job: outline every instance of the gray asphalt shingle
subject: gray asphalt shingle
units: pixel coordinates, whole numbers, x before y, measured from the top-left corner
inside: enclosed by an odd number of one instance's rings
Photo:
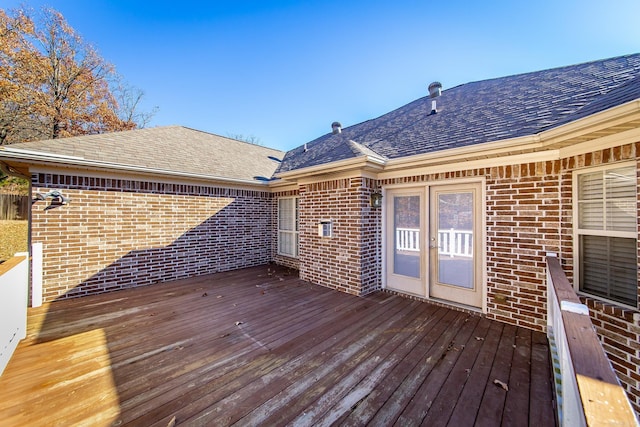
[[[105,162],[128,166],[235,179],[258,181],[271,178],[285,152],[179,126],[168,126],[127,131],[30,142],[10,145],[14,148],[77,157],[90,161]]]
[[[640,53],[625,56],[529,73],[469,83],[444,90],[437,100],[437,114],[431,115],[431,99],[428,95],[375,119],[344,128],[341,134],[327,134],[307,143],[307,150],[302,146],[288,152],[278,170],[282,172],[329,163],[363,155],[346,149],[348,140],[352,140],[383,157],[392,159],[536,134],[627,102],[640,98]]]

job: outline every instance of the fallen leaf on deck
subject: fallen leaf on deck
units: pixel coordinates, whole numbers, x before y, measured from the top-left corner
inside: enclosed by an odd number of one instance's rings
[[[202,294],[202,297],[205,297],[209,295],[205,292],[205,293]]]
[[[244,323],[240,321],[236,321],[235,324],[237,326],[241,325],[242,324]]]
[[[485,338],[484,337],[480,337],[476,336],[475,339],[479,341],[484,341]]]
[[[508,387],[507,384],[497,379],[494,379],[493,383],[496,385],[500,386],[502,388],[506,391],[508,391]]]
[[[217,298],[222,298],[223,296],[222,295],[218,295]]]
[[[174,427],[176,424],[176,418],[174,415],[169,422],[167,426],[168,427]]]

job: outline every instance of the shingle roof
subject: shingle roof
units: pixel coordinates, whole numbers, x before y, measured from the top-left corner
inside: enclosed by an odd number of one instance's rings
[[[271,178],[285,152],[179,126],[168,126],[127,131],[30,142],[10,145],[9,148],[77,157],[90,161],[103,162],[168,171],[243,180],[261,181],[265,178]]]
[[[469,83],[445,90],[437,100],[437,114],[430,115],[432,99],[426,96],[375,119],[344,128],[340,134],[328,134],[306,144],[307,148],[299,147],[288,152],[278,170],[284,172],[364,155],[349,150],[347,141],[354,141],[381,157],[391,159],[536,134],[624,103],[640,98],[640,53],[614,58],[500,78]]]

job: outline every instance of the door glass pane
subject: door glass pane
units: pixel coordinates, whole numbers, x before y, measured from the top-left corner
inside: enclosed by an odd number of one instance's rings
[[[439,193],[437,199],[437,221],[438,227],[437,238],[438,282],[442,284],[446,284],[470,289],[474,289],[473,260],[473,192],[458,192],[456,193]]]
[[[394,273],[397,274],[416,278],[420,277],[420,202],[420,196],[417,195],[413,196],[394,196]]]

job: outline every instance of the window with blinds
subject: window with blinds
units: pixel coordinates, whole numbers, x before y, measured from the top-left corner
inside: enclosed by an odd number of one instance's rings
[[[636,307],[638,291],[637,258],[637,183],[635,166],[609,168],[577,174],[577,219],[578,283],[581,291]]]
[[[298,198],[282,198],[278,199],[278,254],[283,256],[298,257],[298,243],[299,239],[298,224]]]

